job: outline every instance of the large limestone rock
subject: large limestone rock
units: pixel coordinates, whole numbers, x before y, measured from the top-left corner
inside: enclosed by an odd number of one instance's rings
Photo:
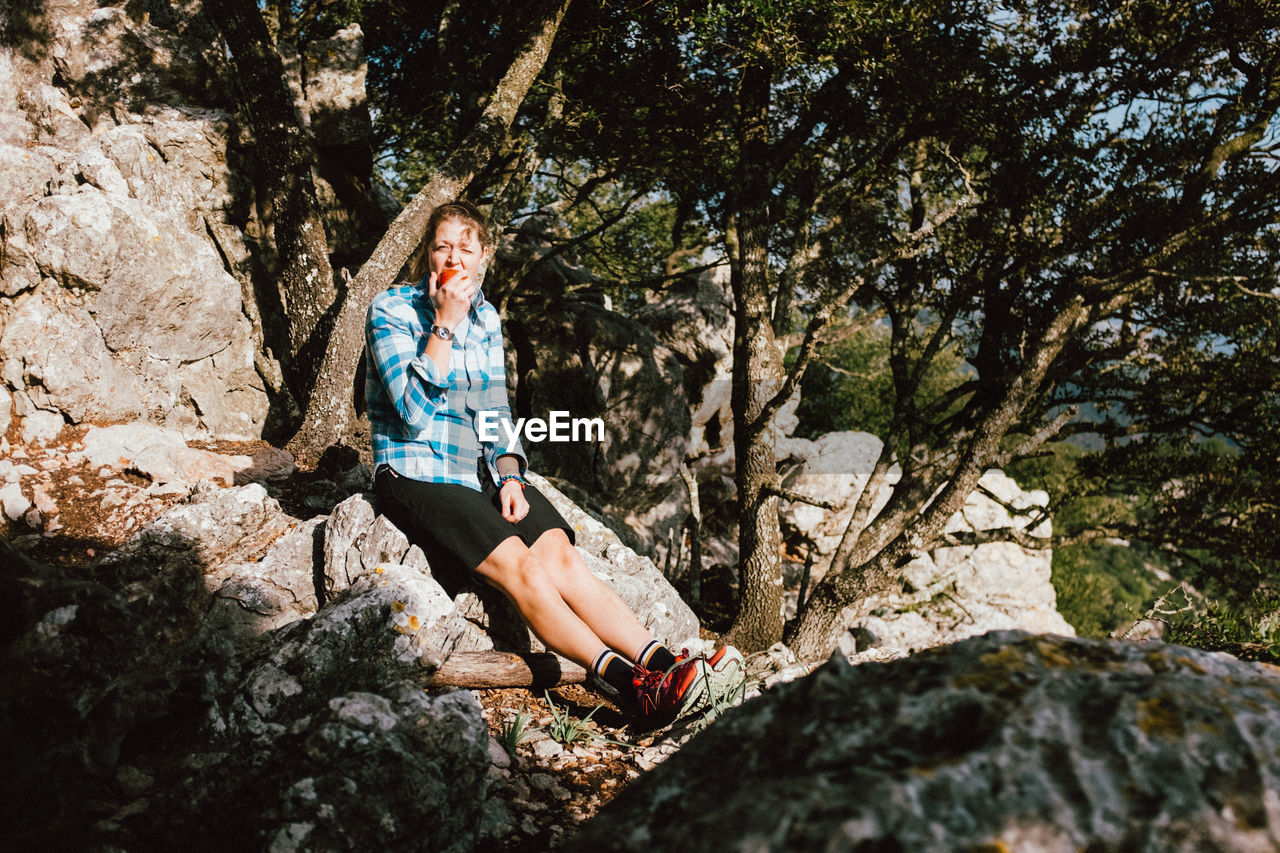
[[[282,392],[280,366],[271,355],[279,309],[271,230],[257,211],[253,146],[238,110],[225,51],[196,4],[183,2],[154,8],[123,1],[62,0],[13,11],[33,42],[0,45],[0,375],[30,438],[45,442],[66,423],[117,422],[142,418],[180,430],[186,437],[257,438],[271,427],[272,392]],[[362,36],[354,25],[308,47],[306,57],[292,64],[302,119],[315,131],[322,158],[316,182],[338,266],[359,263],[387,220],[367,187],[372,164]],[[281,395],[276,410],[287,411],[290,402]]]
[[[216,849],[256,849],[276,851],[367,850],[376,846],[463,853],[475,849],[483,800],[484,774],[489,765],[488,734],[478,701],[466,690],[430,697],[412,681],[399,681],[377,689],[319,694],[309,714],[297,718],[285,736],[256,739],[252,747],[236,744],[211,765],[209,756],[198,756],[185,780],[153,797],[156,805],[131,821],[136,828],[128,834],[138,848],[173,849],[187,845],[193,826],[198,824],[202,843]]]
[[[180,849],[198,832],[202,844],[219,849],[350,849],[410,844],[417,849],[472,850],[480,823],[489,738],[477,701],[466,691],[428,697],[420,686],[461,624],[451,601],[426,574],[395,564],[372,572],[317,608],[313,567],[320,551],[312,524],[293,529],[258,485],[224,490],[198,489],[191,500],[161,517],[127,546],[94,568],[92,580],[30,563],[1,542],[6,640],[0,675],[11,688],[0,701],[0,727],[10,748],[0,754],[0,795],[16,809],[7,841],[22,850],[56,846],[125,849]],[[246,610],[266,602],[282,627],[247,644],[227,630],[216,604],[235,585]],[[255,557],[274,534],[274,542],[260,563]]]
[[[679,278],[635,313],[635,319],[651,329],[660,342],[674,353],[682,368],[682,376],[691,416],[690,453],[695,454],[730,445],[732,436],[732,414],[730,406],[734,325],[727,267],[716,267],[693,278]]]
[[[213,45],[168,18],[164,27],[116,6],[70,0],[39,11],[51,42],[42,62],[11,48],[0,49],[0,75],[12,78],[21,97],[0,102],[0,190],[0,352],[5,383],[14,392],[15,414],[23,418],[52,414],[70,422],[129,420],[144,416],[194,434],[247,439],[261,434],[268,408],[267,393],[254,365],[256,344],[240,283],[229,273],[206,225],[244,219],[246,188],[228,163],[234,125],[206,55]]]
[[[569,297],[536,307],[525,317],[514,310],[506,328],[515,359],[513,400],[516,414],[547,419],[552,411],[568,411],[571,418],[600,418],[604,423],[603,440],[525,442],[533,469],[569,481],[589,496],[601,512],[624,523],[641,549],[650,552],[684,522],[688,498],[678,472],[686,451],[690,427],[688,407],[684,404],[681,367],[671,350],[657,341],[647,327],[587,298]]]
[[[1103,642],[998,632],[889,663],[853,667],[837,657],[813,674],[733,710],[608,805],[565,849],[570,850],[909,850],[913,851],[1008,850],[1072,853],[1079,850],[1262,851],[1280,848],[1280,674],[1272,667],[1174,646]]]
[[[906,565],[895,588],[861,603],[845,615],[847,631],[840,640],[841,649],[851,656],[874,649],[877,659],[950,642],[994,630],[1010,629],[1073,635],[1075,630],[1056,611],[1056,594],[1050,581],[1052,553],[1048,548],[1032,550],[1010,542],[940,546]],[[839,509],[833,511],[799,502],[783,502],[779,511],[785,534],[811,542],[815,551],[812,584],[823,578],[880,451],[881,440],[866,433],[836,432],[812,440],[786,439],[779,446],[790,462],[782,481],[785,488],[834,502]],[[1051,535],[1050,523],[1041,510],[1049,503],[1044,491],[1026,491],[1001,471],[987,471],[961,510],[949,520],[945,530],[959,542],[977,532],[1010,529],[1038,537]],[[894,468],[872,503],[873,518],[887,501],[899,474]]]
[[[574,529],[578,548],[589,569],[613,588],[654,636],[676,646],[698,636],[698,619],[648,558],[635,553],[609,528],[580,509],[542,477],[530,473],[530,481],[546,495]],[[449,600],[440,583],[431,576],[426,556],[363,495],[354,495],[336,507],[326,523],[323,572],[328,596],[394,567],[418,577]],[[541,649],[538,639],[524,628],[503,597],[491,594],[480,584],[453,589],[451,617],[462,621],[451,623],[447,639],[439,642],[444,655],[455,649],[485,649],[497,645],[518,649]],[[424,615],[421,624],[444,617],[433,610],[430,619]],[[444,579],[453,588],[455,579]]]

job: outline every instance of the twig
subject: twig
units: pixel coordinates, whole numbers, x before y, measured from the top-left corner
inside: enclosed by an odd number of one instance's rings
[[[789,501],[809,504],[833,511],[839,507],[833,502],[778,487],[768,486],[761,491]]]

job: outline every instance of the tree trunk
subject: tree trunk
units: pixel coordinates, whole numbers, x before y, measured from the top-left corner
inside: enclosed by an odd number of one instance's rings
[[[323,222],[312,176],[313,155],[307,134],[300,122],[281,61],[257,4],[251,0],[224,0],[204,6],[225,40],[230,51],[255,138],[255,155],[261,167],[263,204],[269,212],[278,259],[282,303],[286,322],[287,350],[282,360],[287,385],[298,400],[303,401],[319,366],[325,331],[324,318],[336,295]]]
[[[769,210],[770,188],[768,114],[772,73],[770,67],[756,62],[745,69],[739,95],[740,121],[740,153],[736,256],[731,278],[735,301],[735,336],[731,403],[734,417],[735,480],[739,501],[739,609],[726,639],[746,651],[762,650],[781,639],[783,628],[783,595],[779,557],[780,538],[776,495],[770,490],[777,485],[774,429],[765,407],[782,386],[783,368],[772,325],[768,261]]]
[[[450,155],[434,177],[401,212],[350,285],[335,321],[301,425],[287,446],[302,467],[312,467],[326,447],[342,440],[354,425],[355,415],[352,396],[356,369],[363,348],[365,312],[374,295],[391,285],[408,257],[422,239],[430,213],[439,204],[456,199],[476,173],[501,146],[527,92],[541,70],[571,0],[546,0],[540,26],[507,70],[476,125]]]

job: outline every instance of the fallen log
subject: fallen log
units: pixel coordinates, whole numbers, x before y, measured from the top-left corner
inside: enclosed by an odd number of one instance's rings
[[[433,687],[445,686],[478,689],[521,687],[537,690],[573,683],[583,683],[586,679],[586,672],[582,667],[553,653],[519,653],[495,651],[455,652],[426,680],[426,686]]]

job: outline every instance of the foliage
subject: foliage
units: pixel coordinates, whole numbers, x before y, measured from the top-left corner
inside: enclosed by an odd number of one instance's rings
[[[519,711],[512,717],[504,721],[500,729],[499,741],[507,752],[514,757],[518,746],[521,742],[535,732],[542,730],[537,725],[531,725],[533,717],[524,711]]]
[[[602,742],[622,746],[626,745],[606,738],[598,732],[586,726],[593,716],[604,705],[598,705],[581,720],[572,718],[567,707],[562,709],[557,706],[552,699],[550,693],[543,693],[552,714],[552,720],[546,728],[548,735],[555,741],[566,746],[571,746],[580,742]]]
[[[1164,639],[1169,642],[1215,651],[1224,651],[1245,659],[1280,663],[1280,597],[1258,595],[1246,605],[1238,607],[1211,601],[1203,612],[1186,613],[1170,621]]]
[[[852,430],[884,436],[889,434],[896,406],[894,382],[889,363],[891,352],[890,330],[884,325],[870,324],[846,336],[836,334],[837,340],[821,349],[821,358],[809,367],[801,384],[801,401],[796,413],[800,423],[795,434],[813,439],[826,432]],[[954,349],[928,363],[912,404],[917,410],[925,409],[962,383],[965,377],[963,358]]]
[[[1276,541],[1280,301],[1272,297],[1278,257],[1275,113],[1280,105],[1280,12],[1273,4],[1084,0],[1006,4],[918,0],[904,4],[751,1],[745,3],[573,4],[541,83],[528,99],[501,153],[476,177],[469,195],[494,196],[529,151],[540,167],[512,210],[541,253],[564,253],[617,279],[621,296],[701,262],[729,262],[741,306],[777,336],[795,335],[854,310],[884,312],[888,341],[843,354],[834,346],[817,356],[837,366],[884,357],[889,387],[832,405],[868,411],[902,475],[884,512],[869,521],[822,583],[802,621],[839,610],[890,575],[903,550],[928,544],[983,467],[1009,464],[1066,404],[1100,414],[1079,428],[1102,432],[1102,452],[1075,465],[1079,486],[1056,514],[1072,536],[1102,530],[1166,555],[1177,570],[1241,591],[1276,574],[1262,543]],[[349,2],[367,34],[374,104],[386,162],[406,188],[430,171],[474,118],[525,31],[520,5]],[[743,347],[738,378],[763,379]],[[776,560],[757,560],[748,573],[777,571]],[[1232,453],[1220,453],[1202,440],[1217,436]],[[744,514],[772,504],[743,499]]]
[[[1102,639],[1111,636],[1115,630],[1140,618],[1169,584],[1161,581],[1151,572],[1146,561],[1129,547],[1105,542],[1094,542],[1054,549],[1051,580],[1056,593],[1058,611],[1080,636]]]
[[[1220,438],[1184,443],[1149,436],[1115,446],[1089,449],[1065,441],[1049,445],[1045,454],[1009,465],[1011,475],[1049,491],[1055,526],[1053,578],[1060,611],[1083,636],[1103,636],[1146,611],[1177,580],[1186,581],[1225,606],[1239,606],[1274,583],[1274,556],[1265,543],[1256,541],[1257,519],[1265,507],[1254,504],[1263,485],[1256,470],[1241,464],[1241,452]]]

